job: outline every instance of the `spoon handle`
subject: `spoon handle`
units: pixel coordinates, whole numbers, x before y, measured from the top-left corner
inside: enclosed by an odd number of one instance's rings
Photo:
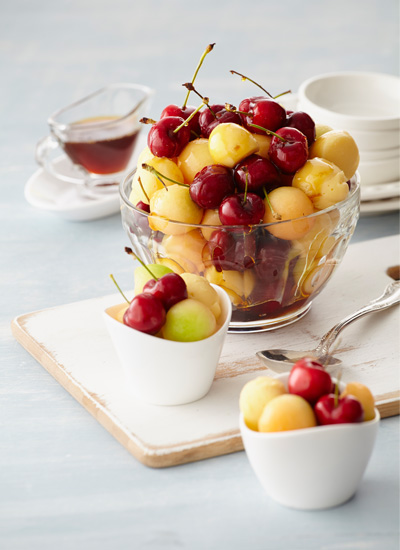
[[[347,316],[338,323],[323,336],[315,351],[318,357],[322,357],[327,356],[330,348],[343,329],[357,319],[369,313],[386,309],[397,303],[400,303],[400,281],[396,280],[389,284],[382,295],[357,311]]]

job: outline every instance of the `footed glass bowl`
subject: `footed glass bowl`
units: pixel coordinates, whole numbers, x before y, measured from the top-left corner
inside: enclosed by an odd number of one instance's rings
[[[198,274],[226,290],[232,302],[232,316],[228,332],[258,332],[278,328],[294,322],[304,316],[309,310],[313,300],[322,290],[343,258],[359,217],[360,193],[358,172],[349,182],[350,192],[345,200],[331,207],[302,218],[252,226],[191,225],[167,220],[155,217],[135,207],[129,200],[134,170],[120,185],[121,212],[123,225],[131,242],[133,251],[146,263],[161,263],[178,273],[187,272]]]

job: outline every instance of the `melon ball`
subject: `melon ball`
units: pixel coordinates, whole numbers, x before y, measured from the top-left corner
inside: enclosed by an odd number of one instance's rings
[[[285,385],[280,380],[265,376],[260,376],[245,384],[240,394],[239,402],[239,406],[244,418],[246,425],[251,429],[257,431],[259,419],[267,403],[279,395],[286,393]]]
[[[344,172],[333,163],[319,157],[315,157],[306,161],[306,162],[295,174],[292,181],[292,186],[302,190],[311,200],[317,210],[322,210],[331,206],[345,199],[349,192],[349,187]]]
[[[160,189],[153,194],[150,200],[150,207],[149,226],[155,231],[160,231],[166,234],[173,235],[185,233],[193,229],[192,227],[185,225],[170,223],[169,220],[180,222],[183,224],[199,224],[203,215],[203,210],[196,204],[191,199],[188,186],[174,184],[168,187]]]
[[[198,172],[199,172],[205,167],[215,163],[209,151],[208,139],[201,138],[192,141],[187,144],[181,153],[178,158],[177,163],[185,179],[185,183],[191,183]]]
[[[212,312],[217,321],[221,313],[221,307],[218,294],[208,281],[204,277],[191,273],[183,273],[181,276],[185,281],[187,288],[188,297],[195,299],[205,304]]]
[[[309,156],[311,158],[317,157],[325,159],[333,163],[343,171],[347,180],[351,179],[355,173],[358,167],[360,159],[359,151],[356,143],[352,136],[347,132],[342,130],[331,130],[321,135],[310,147]]]
[[[259,146],[253,135],[240,125],[233,123],[221,123],[213,129],[209,137],[209,150],[214,162],[230,168],[232,168],[239,162],[248,156],[258,151]]]
[[[184,342],[191,342],[204,339],[212,335],[216,329],[216,322],[215,317],[211,310],[200,301],[188,298],[173,305],[168,311],[166,317],[166,321],[162,328],[162,334],[165,339]]]
[[[276,237],[286,240],[300,239],[311,229],[315,221],[314,218],[305,218],[315,211],[312,202],[302,190],[294,187],[289,187],[283,186],[275,189],[268,194],[268,198],[273,210],[272,211],[267,199],[264,200],[265,206],[264,223],[271,224],[275,224],[266,229]],[[274,215],[279,217],[280,222],[276,223],[277,219]]]
[[[264,408],[258,423],[258,428],[260,432],[277,432],[301,429],[313,427],[317,425],[315,414],[310,404],[303,398],[297,395],[291,394],[283,394],[271,400]]]

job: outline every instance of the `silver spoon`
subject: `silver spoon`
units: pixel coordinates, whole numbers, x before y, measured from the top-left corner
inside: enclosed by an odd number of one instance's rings
[[[400,302],[400,280],[395,280],[388,285],[382,295],[357,311],[343,319],[325,334],[316,348],[310,351],[297,351],[281,349],[276,349],[260,351],[256,354],[270,369],[278,373],[288,372],[294,363],[304,357],[313,357],[326,366],[337,365],[341,363],[340,359],[335,358],[329,354],[329,350],[342,330],[351,323],[357,319],[369,313],[386,309]]]

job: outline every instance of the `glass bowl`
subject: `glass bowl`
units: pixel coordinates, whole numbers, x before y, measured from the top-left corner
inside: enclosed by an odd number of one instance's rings
[[[344,256],[358,219],[360,206],[360,189],[358,172],[349,182],[350,191],[345,200],[333,206],[302,218],[252,226],[191,225],[157,218],[135,207],[129,200],[134,170],[121,182],[120,191],[122,224],[131,242],[134,253],[146,263],[159,263],[167,266],[177,273],[188,272],[206,277],[209,281],[222,287],[229,294],[232,304],[232,316],[228,332],[256,332],[276,329],[294,322],[304,316],[309,310],[313,300],[325,286]]]

